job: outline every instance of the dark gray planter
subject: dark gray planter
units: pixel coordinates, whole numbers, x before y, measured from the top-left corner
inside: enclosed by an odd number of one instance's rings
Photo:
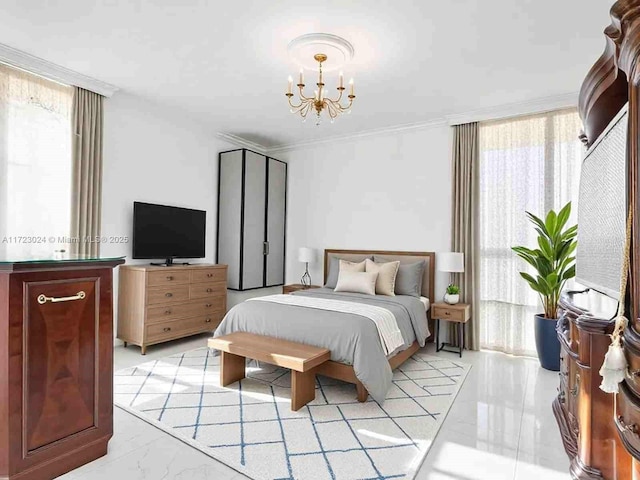
[[[546,319],[541,313],[535,316],[535,335],[537,351],[541,366],[547,370],[556,371],[560,371],[560,344],[556,330],[557,319]]]

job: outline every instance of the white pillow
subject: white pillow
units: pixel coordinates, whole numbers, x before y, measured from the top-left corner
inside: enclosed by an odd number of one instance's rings
[[[371,295],[375,295],[375,287],[378,274],[371,272],[354,272],[341,270],[339,274],[335,290],[337,292],[344,292],[361,293]]]
[[[376,294],[390,296],[395,296],[395,283],[400,264],[399,261],[380,263],[376,263],[366,258],[365,263],[365,271],[376,273],[378,274],[375,288]]]

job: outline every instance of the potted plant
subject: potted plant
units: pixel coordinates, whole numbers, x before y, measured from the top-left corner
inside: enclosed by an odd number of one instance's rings
[[[448,304],[454,305],[458,303],[460,299],[460,295],[459,294],[460,290],[459,286],[452,284],[447,286],[445,295],[444,296],[444,301]]]
[[[535,333],[537,353],[542,367],[549,370],[560,371],[560,345],[555,328],[557,321],[557,310],[561,292],[567,280],[575,277],[575,258],[577,225],[564,229],[571,212],[571,201],[557,213],[553,210],[548,213],[544,221],[529,212],[525,212],[538,234],[537,243],[539,248],[531,249],[523,246],[513,247],[513,251],[535,269],[535,277],[526,272],[519,273],[540,297],[545,312],[535,315]]]

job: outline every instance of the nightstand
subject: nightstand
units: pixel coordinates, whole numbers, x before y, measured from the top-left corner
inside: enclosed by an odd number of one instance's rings
[[[471,305],[461,303],[453,305],[445,303],[433,303],[431,309],[431,317],[436,320],[435,329],[435,335],[436,351],[438,352],[442,350],[457,353],[462,357],[462,351],[464,347],[465,334],[464,331],[464,324],[471,318]],[[459,346],[458,350],[446,350],[445,347],[455,347],[449,343],[439,344],[439,340],[440,320],[457,323],[457,342]]]
[[[300,284],[291,284],[287,285],[284,285],[282,289],[282,293],[285,294],[289,294],[296,291],[305,290],[309,289],[320,288],[320,286],[315,285],[307,286]]]

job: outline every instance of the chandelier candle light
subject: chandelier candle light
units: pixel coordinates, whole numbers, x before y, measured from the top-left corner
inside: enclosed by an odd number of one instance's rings
[[[288,79],[288,87],[286,95],[291,109],[291,113],[299,113],[305,121],[308,112],[315,111],[316,115],[316,125],[321,124],[321,114],[326,109],[333,123],[334,119],[340,114],[345,112],[349,113],[355,97],[354,90],[354,82],[352,77],[349,82],[349,87],[348,102],[345,106],[341,103],[345,89],[344,84],[344,77],[341,71],[339,75],[337,91],[340,92],[335,100],[327,97],[327,92],[323,77],[322,65],[327,59],[327,55],[320,53],[316,53],[313,58],[319,63],[319,73],[317,87],[312,97],[307,97],[304,93],[304,72],[301,68],[297,86],[299,90],[299,103],[295,105],[292,101],[293,94],[293,80],[290,75]]]

